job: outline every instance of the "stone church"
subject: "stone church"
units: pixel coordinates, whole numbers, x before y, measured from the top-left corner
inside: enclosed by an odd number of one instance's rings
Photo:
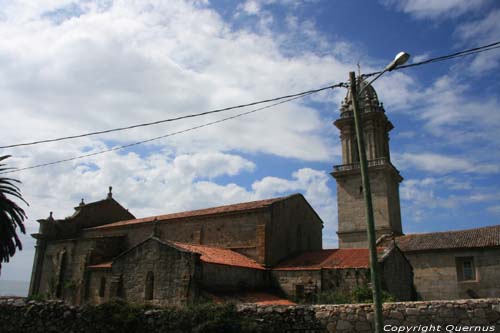
[[[201,299],[228,300],[246,302],[287,304],[288,300],[306,300],[323,291],[348,292],[369,283],[369,257],[367,247],[363,197],[349,92],[341,106],[340,118],[333,123],[340,129],[342,148],[342,165],[335,166],[332,175],[337,180],[339,249],[322,249],[323,222],[301,194],[264,200],[142,218],[137,218],[115,200],[110,188],[106,199],[95,202],[78,204],[73,215],[62,219],[54,218],[52,212],[48,218],[39,220],[40,231],[32,235],[37,241],[29,294],[64,300],[73,304],[91,303],[98,304],[116,297],[132,302],[171,305],[194,303]],[[359,100],[371,180],[378,243],[377,248],[383,288],[400,300],[410,300],[417,296],[425,299],[500,296],[498,285],[500,268],[500,227],[455,232],[412,235],[403,235],[399,201],[399,184],[403,179],[390,160],[389,131],[393,128],[373,88],[368,86]],[[442,282],[435,276],[443,276],[447,280]],[[365,85],[360,79],[358,85]]]

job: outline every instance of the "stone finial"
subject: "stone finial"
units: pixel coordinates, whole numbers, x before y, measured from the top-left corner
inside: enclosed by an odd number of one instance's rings
[[[84,198],[82,198],[80,203],[79,206],[84,206],[85,205],[84,200]]]
[[[107,199],[112,199],[112,186],[109,186],[109,191],[107,195]]]

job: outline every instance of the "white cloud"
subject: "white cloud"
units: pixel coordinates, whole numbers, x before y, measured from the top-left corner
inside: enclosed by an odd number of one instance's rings
[[[400,11],[409,14],[418,19],[436,19],[453,17],[457,17],[471,11],[474,11],[482,7],[486,1],[484,0],[471,1],[467,0],[441,0],[437,1],[433,0],[383,0],[382,3],[389,7],[393,7]]]
[[[413,125],[413,129],[399,134],[404,136],[418,133],[422,138],[431,135],[437,139],[433,144],[448,149],[452,147],[458,149],[465,155],[471,154],[480,168],[483,161],[488,160],[492,163],[496,163],[495,156],[482,151],[482,147],[489,147],[489,149],[500,149],[500,134],[497,130],[500,126],[500,102],[495,94],[484,97],[478,96],[472,84],[455,74],[440,76],[427,86],[423,86],[417,81],[402,73],[393,76],[389,75],[376,83],[379,100],[383,102],[386,110],[390,115],[395,112],[402,113],[409,121]]]
[[[180,1],[164,2],[115,2],[107,8],[95,8],[89,5],[82,14],[57,24],[42,15],[59,7],[53,5],[29,11],[29,15],[16,10],[3,14],[24,19],[0,21],[0,34],[3,38],[0,53],[1,101],[5,117],[16,117],[23,126],[15,129],[5,125],[1,128],[5,142],[17,142],[109,128],[204,111],[310,89],[328,82],[345,80],[348,65],[331,55],[319,56],[309,53],[296,54],[290,49],[283,53],[292,35],[249,32],[244,30],[232,31],[216,12]],[[318,111],[307,106],[299,100],[257,114],[198,131],[195,135],[187,134],[162,142],[184,152],[207,150],[219,151],[235,150],[265,153],[308,160],[325,161],[333,159],[329,147],[336,138],[320,135],[320,131],[331,125],[321,121]],[[213,116],[122,133],[110,134],[104,138],[120,143],[144,139],[218,119]],[[308,23],[307,33],[326,43],[314,30],[314,24]]]
[[[458,26],[455,33],[462,42],[461,44],[470,45],[483,46],[498,41],[498,36],[500,36],[500,9],[496,9],[489,12],[487,16],[476,20],[465,22]],[[500,49],[494,49],[476,55],[467,70],[470,73],[477,75],[484,73],[485,71],[492,70],[498,67],[500,63]]]
[[[481,164],[472,162],[463,157],[449,156],[432,153],[405,153],[401,154],[395,154],[395,160],[397,165],[404,169],[412,168],[425,171],[430,173],[443,174],[454,172],[484,174],[500,172],[500,167],[497,165],[481,163]]]
[[[242,6],[243,11],[247,14],[251,15],[255,15],[259,13],[261,9],[261,6],[259,2],[254,0],[247,0]]]
[[[461,178],[450,176],[429,177],[418,179],[413,178],[404,180],[400,187],[400,194],[404,225],[406,232],[409,230],[415,231],[419,229],[415,227],[424,222],[430,222],[445,221],[453,215],[460,219],[464,214],[474,216],[478,212],[470,208],[473,205],[488,206],[487,210],[491,213],[495,214],[495,204],[498,200],[500,194],[497,189],[485,187],[465,181]]]
[[[238,174],[243,170],[248,171],[253,171],[255,168],[255,164],[239,156],[226,154],[216,152],[214,153],[200,153],[192,155],[184,155],[176,156],[173,162],[175,168],[181,169],[183,174],[189,174],[191,178],[202,176],[206,176],[210,178],[214,178],[218,176],[226,174],[232,176]]]
[[[429,53],[425,53],[421,54],[415,55],[411,57],[412,63],[417,63],[423,61],[424,61],[430,58],[430,57]]]

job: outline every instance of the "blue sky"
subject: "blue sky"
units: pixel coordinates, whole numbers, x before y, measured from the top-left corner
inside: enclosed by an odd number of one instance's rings
[[[2,145],[37,140],[152,121],[299,92],[346,80],[358,62],[364,74],[383,68],[401,49],[413,55],[410,61],[419,61],[500,40],[500,4],[496,1],[426,1],[422,0],[388,1],[251,0],[245,1],[51,1],[0,1],[0,89]],[[23,182],[22,191],[29,202],[27,227],[30,234],[37,230],[36,219],[47,217],[51,210],[57,219],[70,215],[82,196],[86,202],[103,199],[112,184],[115,198],[139,217],[266,198],[302,192],[324,220],[324,247],[336,247],[337,212],[335,183],[329,173],[341,160],[337,128],[333,124],[346,89],[336,89],[227,122],[127,150],[14,174]],[[498,224],[500,215],[500,136],[499,49],[470,57],[392,72],[375,82],[375,87],[395,128],[391,133],[391,159],[405,179],[400,188],[403,228],[406,233],[469,228]],[[95,137],[2,151],[12,155],[11,166],[23,167],[57,160],[146,139],[208,122],[241,112],[236,111]],[[34,251],[32,238],[24,236],[25,249],[3,266],[1,280],[29,280]]]

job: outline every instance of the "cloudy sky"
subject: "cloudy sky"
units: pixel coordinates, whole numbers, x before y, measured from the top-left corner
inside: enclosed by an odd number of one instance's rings
[[[0,145],[5,145],[127,126],[295,93],[345,81],[358,62],[364,74],[382,68],[402,49],[412,54],[412,61],[419,61],[500,40],[500,5],[498,1],[443,0],[369,1],[292,0],[134,1],[0,0]],[[29,203],[27,233],[37,232],[37,221],[53,211],[56,219],[70,215],[82,197],[87,202],[103,199],[112,184],[114,197],[138,217],[267,198],[302,192],[324,220],[324,247],[336,247],[336,185],[329,173],[341,161],[338,132],[333,126],[345,88],[327,91],[236,119],[131,148],[61,164],[10,174],[22,181],[22,192]],[[395,128],[391,133],[392,160],[405,179],[400,188],[404,231],[408,233],[468,228],[500,223],[500,88],[499,77],[500,49],[469,57],[392,72],[374,84]],[[75,140],[2,150],[0,154],[10,154],[9,165],[20,168],[86,154],[174,132],[251,110],[251,108]],[[23,239],[25,248],[3,267],[0,280],[29,280],[35,244],[27,234]]]

